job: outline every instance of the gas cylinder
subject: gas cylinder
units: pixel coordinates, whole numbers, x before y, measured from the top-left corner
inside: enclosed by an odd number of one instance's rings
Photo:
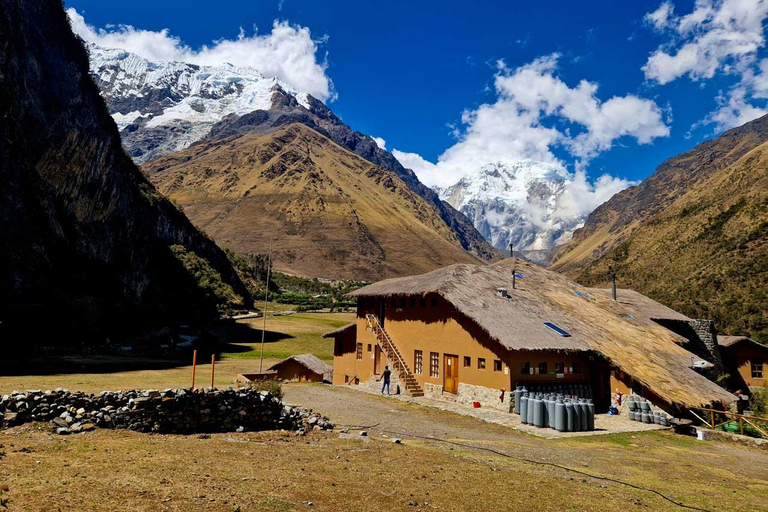
[[[520,414],[520,399],[524,390],[521,386],[516,386],[514,397],[515,402],[514,405],[514,411],[516,414]]]
[[[534,412],[533,419],[534,417],[533,424],[537,427],[544,427],[544,403],[542,399],[538,397],[534,399]]]
[[[566,431],[566,409],[562,399],[558,397],[555,403],[555,418],[554,427],[557,431],[562,432]]]
[[[529,393],[525,392],[521,394],[520,401],[520,411],[521,423],[527,424],[527,410],[528,394]]]
[[[574,408],[572,403],[569,400],[565,402],[566,414],[566,431],[573,432],[575,423],[574,419]]]
[[[585,398],[580,398],[578,404],[580,411],[580,418],[581,422],[580,429],[582,431],[587,431],[588,421],[588,410]]]
[[[593,402],[591,398],[587,398],[586,402],[588,414],[588,420],[587,431],[594,431],[595,427],[595,408]]]

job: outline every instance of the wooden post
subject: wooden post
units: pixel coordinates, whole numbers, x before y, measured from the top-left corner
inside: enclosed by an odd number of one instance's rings
[[[710,420],[711,420],[710,424],[710,428],[714,429],[715,422],[714,419],[714,410],[710,410]]]
[[[743,417],[740,416],[739,418],[739,422],[740,430],[741,435],[744,435],[744,428],[743,421]]]
[[[197,354],[197,350],[193,350],[193,359],[192,378],[192,382],[191,389],[195,389],[195,378],[196,366]]]
[[[215,363],[215,354],[212,354],[211,359],[211,386],[213,389],[214,385]]]

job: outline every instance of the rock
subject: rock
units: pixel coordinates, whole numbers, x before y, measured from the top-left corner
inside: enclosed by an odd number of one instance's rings
[[[97,426],[91,423],[83,423],[81,427],[83,431],[91,431],[95,429],[96,427]]]
[[[66,435],[70,434],[70,429],[65,427],[61,427],[56,429],[56,433],[59,435]]]
[[[367,431],[361,431],[359,435],[363,437],[366,437],[368,435]]]
[[[4,424],[8,425],[12,425],[16,423],[18,416],[18,414],[13,412],[5,412],[3,420],[4,420]]]
[[[396,444],[402,444],[402,440],[398,438],[394,438],[396,439],[393,439],[393,443]]]
[[[82,424],[78,422],[79,423],[72,423],[74,424],[70,425],[69,430],[73,433],[77,433],[82,432]]]
[[[52,420],[52,423],[58,427],[66,428],[67,426],[67,422],[63,419],[59,417],[57,417]]]

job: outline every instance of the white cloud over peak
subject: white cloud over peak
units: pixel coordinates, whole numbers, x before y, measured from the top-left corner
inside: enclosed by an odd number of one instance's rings
[[[379,137],[371,137],[380,149],[385,150],[386,150],[386,142],[383,138]]]
[[[572,88],[557,75],[558,54],[552,54],[515,69],[509,69],[503,61],[498,61],[495,79],[496,102],[481,105],[476,109],[463,111],[458,142],[439,156],[437,163],[428,162],[417,154],[394,150],[393,153],[404,166],[412,168],[423,182],[431,186],[445,187],[452,185],[471,170],[490,163],[529,159],[564,166],[551,150],[555,146],[563,147],[575,158],[580,169],[597,155],[611,148],[614,142],[621,137],[632,137],[640,144],[650,143],[654,138],[669,136],[669,129],[664,122],[661,109],[652,101],[632,95],[618,96],[602,101],[597,97],[598,85],[583,79]],[[610,176],[597,181],[594,186],[609,187]],[[627,182],[618,182],[623,189]]]
[[[765,113],[765,105],[756,105],[753,100],[765,98],[764,92],[768,89],[768,76],[758,56],[759,51],[766,46],[765,23],[768,18],[768,0],[697,0],[692,11],[688,14],[680,16],[674,15],[674,8],[670,1],[662,3],[658,9],[646,15],[645,20],[651,27],[670,38],[651,54],[643,68],[646,78],[659,84],[663,85],[687,75],[691,80],[698,81],[714,78],[718,74],[733,75],[739,78],[739,82],[717,97],[718,108],[697,125],[714,124],[718,130],[730,128],[751,120]]]
[[[327,75],[327,62],[318,60],[321,41],[313,39],[309,28],[275,20],[269,33],[248,35],[241,29],[237,39],[221,39],[197,50],[191,48],[166,29],[159,31],[142,30],[129,25],[108,26],[104,28],[97,28],[86,23],[85,18],[72,7],[67,12],[74,32],[86,41],[103,47],[124,49],[152,61],[179,61],[202,65],[217,65],[228,63],[238,66],[255,68],[265,77],[277,77],[298,91],[308,93],[323,101],[332,101],[337,97],[332,82]]]

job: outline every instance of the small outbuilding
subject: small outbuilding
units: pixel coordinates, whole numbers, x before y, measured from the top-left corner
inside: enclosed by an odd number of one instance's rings
[[[302,354],[289,357],[271,366],[268,371],[275,373],[274,379],[285,381],[308,382],[332,382],[333,367],[327,364],[316,356],[312,354]]]
[[[735,388],[740,388],[744,391],[748,391],[747,388],[768,386],[768,374],[766,366],[768,359],[768,346],[744,336],[728,336],[718,335],[717,340],[725,367]]]

